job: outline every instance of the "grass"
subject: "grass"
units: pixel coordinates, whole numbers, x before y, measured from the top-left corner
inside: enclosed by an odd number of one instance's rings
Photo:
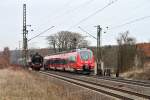
[[[144,80],[150,80],[150,64],[148,64],[142,68],[138,68],[124,73],[121,75],[124,77],[133,79],[137,79],[141,80],[139,79]]]
[[[7,60],[5,59],[6,58],[0,55],[0,69],[2,69],[8,67],[8,65],[9,65]]]
[[[35,72],[34,73],[27,71],[24,70],[20,68],[8,68],[6,69],[1,69],[0,72],[0,100],[111,100],[111,99],[105,96],[100,95],[92,92],[88,90],[80,88],[81,87],[72,86],[59,80],[52,78],[47,78],[44,76],[42,76]]]

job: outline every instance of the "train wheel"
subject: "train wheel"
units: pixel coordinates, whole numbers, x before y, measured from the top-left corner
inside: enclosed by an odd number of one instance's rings
[[[40,71],[40,68],[35,69],[38,71]]]
[[[32,68],[32,70],[36,71],[40,71],[40,68]]]
[[[39,68],[34,68],[35,71],[39,71],[41,69]]]

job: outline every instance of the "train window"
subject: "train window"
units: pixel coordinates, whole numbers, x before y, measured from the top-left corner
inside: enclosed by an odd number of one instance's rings
[[[92,57],[92,52],[86,51],[81,51],[80,53],[81,59],[86,61],[90,58]]]
[[[67,64],[67,60],[63,59],[61,60],[61,64]]]
[[[63,64],[64,63],[62,58],[61,60],[60,58],[60,60],[59,64]]]
[[[55,59],[53,62],[53,64],[60,64],[60,59]]]
[[[76,62],[76,56],[71,56],[68,58],[69,62],[74,63],[72,62]]]

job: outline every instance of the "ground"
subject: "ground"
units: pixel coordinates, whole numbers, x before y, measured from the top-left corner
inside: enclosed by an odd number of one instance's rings
[[[150,63],[146,63],[148,64],[145,64],[145,66],[141,68],[136,68],[130,71],[123,73],[122,76],[123,77],[134,79],[143,80],[150,80]]]
[[[40,78],[38,78],[34,76],[23,70],[22,70],[2,69],[4,70],[0,70],[0,100],[49,100],[54,100],[58,97],[55,95],[50,95],[54,93],[53,91],[49,91],[50,89],[54,89],[56,88],[54,84],[50,84],[52,85],[48,86],[48,83],[49,85],[48,81],[44,81]],[[45,92],[46,91],[48,92]]]
[[[59,80],[53,78],[49,78],[41,75],[39,73],[30,71],[24,70],[20,68],[9,67],[0,70],[0,100],[111,100],[104,96],[101,96],[88,90],[80,88],[81,87],[72,86]]]

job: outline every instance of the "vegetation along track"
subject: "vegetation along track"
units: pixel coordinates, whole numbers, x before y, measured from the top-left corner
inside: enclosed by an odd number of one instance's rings
[[[67,76],[60,74],[56,73],[58,74],[54,73],[56,74],[52,73],[43,71],[40,71],[40,73],[45,75],[47,76],[51,76],[56,78],[59,79],[66,81],[70,83],[76,84],[76,85],[84,87],[100,93],[102,93],[116,98],[126,100],[149,100],[150,98],[150,96],[148,95],[142,94],[135,92],[121,89],[110,86],[100,84],[88,81],[89,80],[84,80],[82,79],[69,76]]]

